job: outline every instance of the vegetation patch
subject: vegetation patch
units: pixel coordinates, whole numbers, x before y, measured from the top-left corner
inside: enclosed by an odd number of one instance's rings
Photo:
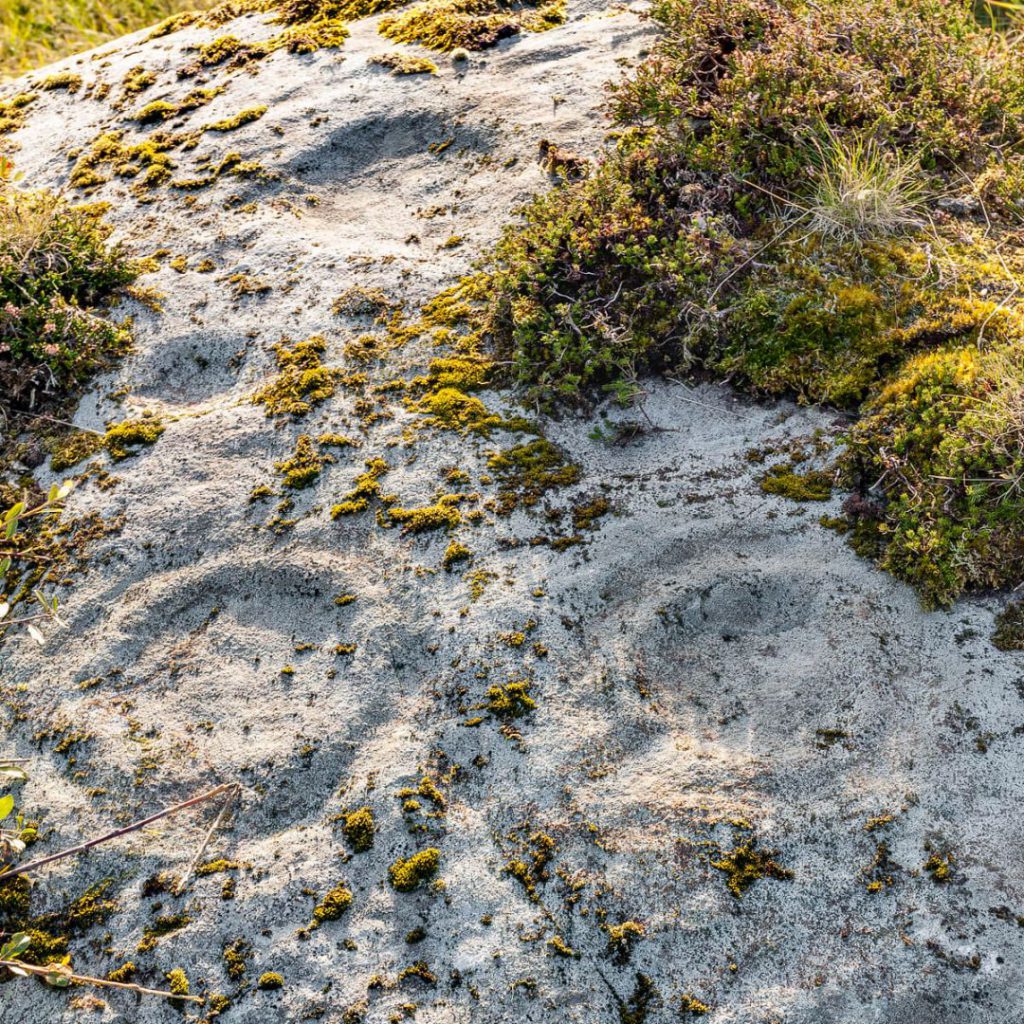
[[[397,42],[416,43],[438,51],[450,51],[460,48],[467,50],[481,50],[494,45],[500,40],[524,31],[539,32],[555,27],[565,21],[565,0],[554,0],[538,5],[507,0],[421,0],[396,14],[382,18],[379,27],[380,33]]]
[[[975,19],[969,5],[935,0],[832,0],[812,5],[796,0],[659,0],[652,13],[663,32],[651,58],[611,91],[616,149],[583,180],[565,182],[527,207],[524,221],[507,228],[485,270],[484,335],[528,400],[543,406],[586,402],[601,392],[632,401],[641,373],[708,371],[760,392],[834,405],[859,415],[838,466],[853,546],[919,588],[926,604],[947,604],[962,592],[1019,583],[1024,577],[1024,434],[1024,327],[1018,282],[1024,269],[1020,203],[1011,197],[1024,179],[1024,54]],[[765,480],[766,489],[805,500],[824,499],[826,479],[777,469]]]
[[[386,53],[372,56],[369,60],[371,64],[389,69],[393,74],[399,76],[421,74],[437,74],[439,68],[432,60],[400,51],[390,51]]]
[[[418,852],[407,858],[398,858],[389,868],[389,878],[393,887],[400,892],[411,892],[418,888],[422,883],[431,879],[436,875],[440,865],[440,851],[436,848],[429,848]]]

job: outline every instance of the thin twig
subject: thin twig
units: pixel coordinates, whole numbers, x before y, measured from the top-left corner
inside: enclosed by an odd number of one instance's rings
[[[144,995],[150,995],[202,1004],[204,1001],[201,997],[193,995],[180,995],[164,990],[151,989],[132,983],[117,982],[73,973],[68,973],[61,969],[64,965],[53,964],[45,966],[30,965],[17,960],[0,960],[0,966],[10,970],[45,977],[56,974],[68,981],[97,986],[127,990]]]
[[[176,889],[176,895],[182,895],[198,863],[208,846],[214,834],[225,818],[240,789],[237,783],[231,786],[225,798],[222,808],[211,825]]]
[[[10,868],[0,874],[0,881],[27,873],[46,865],[68,857],[77,855],[99,845],[143,828],[161,819],[208,800],[237,787],[238,783],[224,783],[211,790],[126,826],[86,842],[51,855]]]

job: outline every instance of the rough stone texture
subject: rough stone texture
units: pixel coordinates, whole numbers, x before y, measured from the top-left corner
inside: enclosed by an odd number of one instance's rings
[[[6,723],[0,754],[33,758],[18,803],[44,823],[46,853],[220,782],[239,779],[245,790],[233,824],[209,850],[244,862],[234,901],[220,901],[221,874],[197,879],[184,897],[142,897],[145,877],[187,866],[211,813],[174,820],[41,875],[35,909],[56,908],[91,882],[111,876],[122,910],[73,949],[78,969],[99,975],[131,958],[149,984],[180,965],[197,991],[232,995],[225,1023],[341,1019],[365,997],[374,1023],[415,1002],[417,1022],[626,1021],[639,972],[657,987],[646,1021],[678,1020],[683,992],[711,1004],[710,1022],[969,1024],[1021,1021],[1024,893],[1021,817],[1024,660],[990,647],[991,609],[982,601],[926,615],[912,593],[855,556],[816,517],[832,505],[801,507],[761,493],[749,448],[834,427],[828,413],[743,401],[724,387],[650,386],[637,436],[615,444],[594,435],[595,420],[568,418],[545,428],[583,467],[583,482],[524,512],[458,533],[495,580],[472,602],[463,573],[439,571],[446,536],[404,537],[364,515],[332,522],[327,512],[373,454],[393,464],[385,485],[407,504],[430,501],[448,465],[485,473],[485,453],[513,442],[428,431],[402,441],[414,416],[397,405],[296,498],[297,526],[279,537],[265,527],[270,507],[247,500],[304,433],[359,431],[345,390],[301,421],[276,426],[249,398],[274,370],[272,342],[325,333],[330,365],[368,324],[331,316],[330,301],[351,284],[381,288],[413,308],[467,271],[520,201],[547,183],[534,158],[542,136],[590,154],[602,143],[601,85],[649,42],[648,30],[628,11],[575,10],[564,28],[515,40],[435,77],[396,78],[365,64],[368,55],[396,48],[362,21],[342,50],[301,58],[278,52],[186,121],[197,125],[267,103],[266,117],[223,138],[208,135],[192,156],[236,150],[282,175],[274,184],[221,180],[189,211],[172,191],[141,207],[121,182],[101,189],[122,237],[142,253],[161,247],[218,265],[213,275],[164,269],[146,280],[167,293],[162,315],[135,308],[137,352],[84,400],[77,417],[86,427],[154,409],[168,426],[157,445],[114,467],[117,488],[79,487],[68,513],[125,517],[61,596],[68,625],[41,652],[19,637],[0,652],[4,686],[23,686],[31,720]],[[64,155],[121,118],[103,102],[44,92],[19,136],[18,165],[32,184],[61,187],[70,167]],[[222,30],[191,30],[148,43],[131,36],[93,58],[61,64],[114,83],[138,63],[160,72],[145,101],[188,91],[175,77],[186,45],[229,31],[257,39],[270,31],[254,17]],[[562,509],[602,494],[615,506],[586,544],[561,553],[525,543],[545,526],[544,505]],[[752,833],[794,877],[758,881],[738,899],[710,862]],[[65,994],[20,981],[0,991],[0,1020],[30,1024],[81,1019]],[[479,705],[489,685],[528,676],[537,705],[509,739]],[[457,765],[444,811],[410,834],[396,792]],[[445,889],[398,894],[386,882],[392,860],[436,845]],[[536,903],[503,867],[530,850],[515,841],[538,831],[556,842]],[[92,1021],[175,1022],[179,1009],[114,993]],[[379,827],[373,851],[347,859],[337,813],[369,804]],[[343,880],[355,895],[349,911],[301,939],[318,897]],[[65,721],[92,733],[73,765],[33,732]],[[194,921],[146,954],[135,949],[151,917],[186,909]],[[628,958],[609,956],[606,926],[633,919],[647,930]],[[240,936],[253,945],[245,987],[227,978],[221,949]],[[225,277],[244,270],[274,286],[265,298],[233,299]],[[870,893],[865,875],[883,838],[890,846],[892,884]],[[923,869],[929,844],[956,857],[952,881],[939,885]],[[424,341],[392,355],[389,375],[416,371],[433,353]],[[436,986],[396,975],[419,959],[437,976]],[[256,990],[262,972],[280,972],[282,990]],[[522,648],[500,638],[537,620]],[[559,957],[546,943],[557,933],[579,956]],[[637,414],[610,410],[602,434]],[[359,644],[351,659],[332,655],[340,641]],[[415,213],[438,205],[457,210],[428,220]],[[873,833],[864,824],[885,813],[894,821]],[[223,207],[232,191],[256,209]],[[467,239],[459,249],[439,247],[454,232]],[[341,608],[332,599],[351,590],[359,600]],[[427,938],[407,946],[404,935],[419,926]]]

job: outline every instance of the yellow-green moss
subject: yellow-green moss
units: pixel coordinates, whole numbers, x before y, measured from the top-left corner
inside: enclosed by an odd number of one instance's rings
[[[274,972],[265,972],[259,978],[257,982],[257,988],[264,990],[274,990],[282,988],[284,984],[284,980],[281,974]]]
[[[455,494],[442,496],[434,505],[412,508],[405,508],[393,506],[388,511],[388,516],[391,521],[402,524],[404,533],[419,533],[441,529],[454,529],[462,520],[462,514],[458,507],[459,503],[464,500],[464,495]]]
[[[0,102],[0,136],[19,130],[24,125],[27,114],[26,108],[38,98],[36,93],[20,93],[8,100]]]
[[[793,872],[783,867],[774,859],[779,852],[775,850],[762,850],[757,847],[756,840],[751,838],[736,845],[728,852],[723,851],[719,857],[710,861],[711,866],[726,874],[726,885],[731,894],[738,898],[759,879],[768,878],[779,880],[790,880],[793,876]]]
[[[404,859],[399,857],[389,868],[389,878],[393,887],[400,892],[410,892],[416,889],[421,883],[434,877],[439,869],[441,853],[437,848],[428,848]]]
[[[253,402],[264,406],[268,416],[283,415],[295,417],[303,415],[313,407],[334,394],[339,372],[322,365],[321,357],[326,350],[326,340],[321,336],[315,335],[305,340],[289,345],[287,339],[274,346],[279,374],[253,396]]]
[[[554,0],[539,6],[495,0],[422,0],[395,14],[381,19],[379,27],[381,34],[397,42],[416,43],[440,51],[451,51],[457,48],[481,50],[494,45],[500,40],[522,31],[544,31],[563,23],[565,19],[565,0]]]
[[[43,80],[40,86],[43,90],[49,91],[62,89],[74,93],[80,89],[82,84],[82,79],[80,75],[69,71],[66,71],[50,75]]]
[[[183,969],[179,968],[174,968],[165,974],[169,991],[175,995],[181,996],[188,995],[190,991],[189,981]]]
[[[997,649],[1004,651],[1019,651],[1024,650],[1024,601],[1018,600],[1010,603],[997,615],[992,640]]]
[[[102,449],[105,444],[105,436],[96,433],[84,431],[73,431],[64,435],[51,439],[48,445],[51,457],[51,471],[59,473],[79,463]]]
[[[795,501],[825,501],[831,499],[834,474],[819,470],[812,470],[805,473],[797,473],[792,463],[784,463],[770,468],[761,480],[760,485],[764,492],[788,498]]]
[[[350,906],[353,900],[352,892],[345,883],[340,883],[329,891],[315,907],[313,913],[313,920],[310,927],[317,927],[324,922],[338,920]]]
[[[384,458],[376,457],[365,462],[366,471],[356,477],[353,488],[330,510],[332,519],[360,512],[366,509],[371,498],[378,497],[381,491],[380,478],[390,469]]]
[[[289,459],[275,463],[275,467],[284,477],[283,486],[292,489],[303,489],[311,485],[319,476],[324,466],[335,461],[330,455],[321,453],[313,439],[308,435],[303,434],[297,438],[295,452]]]
[[[369,59],[369,63],[389,69],[394,75],[437,74],[439,67],[430,59],[398,51],[390,51],[384,54],[374,55]]]
[[[579,482],[580,467],[566,461],[562,452],[555,444],[544,438],[537,439],[491,455],[488,460],[488,467],[498,479],[501,485],[498,496],[498,510],[506,515],[519,506],[532,507],[550,490]]]
[[[143,929],[143,937],[136,948],[140,952],[147,952],[155,948],[161,938],[184,929],[192,920],[191,916],[184,912],[158,916],[154,921]]]
[[[223,85],[206,89],[197,89],[190,92],[177,103],[160,100],[153,101],[143,107],[133,115],[133,119],[143,125],[159,123],[189,112],[209,103],[223,91]]]
[[[142,419],[124,421],[108,428],[103,441],[112,458],[119,461],[136,454],[139,447],[155,444],[165,429],[158,419],[146,418]]]
[[[268,109],[265,105],[241,110],[238,114],[207,125],[205,130],[216,132],[229,132],[260,119]]]
[[[536,709],[536,702],[528,695],[532,684],[527,680],[520,680],[501,685],[492,685],[487,692],[487,710],[496,717],[506,720],[522,717]]]
[[[689,993],[684,993],[680,998],[680,1008],[682,1013],[688,1014],[694,1016],[701,1016],[710,1013],[711,1006]]]
[[[448,545],[443,556],[443,565],[446,570],[450,570],[458,564],[472,559],[472,551],[464,544],[455,540],[451,540]]]
[[[375,823],[373,813],[370,807],[364,806],[356,810],[344,813],[342,831],[345,838],[355,853],[363,853],[371,849],[373,845],[375,832]]]
[[[156,80],[155,73],[138,64],[127,72],[122,80],[122,88],[126,95],[135,95],[152,86]]]

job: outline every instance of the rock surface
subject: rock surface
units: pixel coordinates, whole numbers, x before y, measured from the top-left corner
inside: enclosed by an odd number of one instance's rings
[[[276,371],[273,343],[323,334],[328,365],[346,366],[345,344],[378,328],[367,317],[332,315],[331,301],[352,286],[381,290],[411,311],[465,274],[521,202],[548,182],[535,157],[541,137],[592,156],[602,145],[601,86],[650,42],[649,30],[630,10],[571,7],[566,26],[514,39],[432,76],[392,77],[366,58],[395,48],[365,19],[340,51],[271,55],[254,72],[210,77],[228,88],[184,123],[205,123],[265,104],[266,115],[223,138],[204,137],[190,160],[237,151],[280,177],[270,181],[221,178],[189,206],[171,189],[142,204],[126,180],[102,186],[120,237],[142,254],[161,248],[188,258],[184,273],[167,266],[146,280],[165,294],[163,313],[134,308],[136,352],[83,400],[77,422],[90,428],[152,410],[167,427],[156,445],[109,469],[118,485],[81,484],[68,510],[124,523],[94,545],[88,565],[61,594],[67,626],[40,652],[20,638],[0,651],[3,687],[17,691],[28,721],[8,720],[0,755],[32,758],[18,802],[44,823],[43,854],[224,781],[242,782],[240,806],[207,854],[241,862],[234,900],[220,899],[225,873],[199,877],[183,897],[143,895],[143,880],[162,870],[184,872],[212,815],[176,818],[41,875],[34,909],[57,908],[95,881],[111,878],[120,910],[73,948],[78,970],[100,975],[132,959],[146,984],[181,966],[195,991],[230,995],[224,1022],[340,1021],[365,999],[370,1023],[407,1013],[420,1022],[677,1021],[685,995],[709,1005],[708,1021],[939,1024],[1024,1021],[1022,771],[1024,660],[990,646],[992,615],[982,600],[926,615],[913,593],[858,558],[807,509],[761,493],[748,450],[836,429],[826,412],[746,402],[722,386],[650,385],[637,430],[611,442],[624,411],[544,425],[582,470],[580,481],[527,509],[459,529],[473,563],[444,572],[445,533],[410,536],[376,525],[373,512],[332,520],[328,511],[375,455],[390,463],[385,485],[408,506],[429,504],[453,466],[487,494],[487,454],[523,439],[427,429],[397,400],[371,423],[344,388],[301,419],[277,422],[250,398]],[[73,151],[110,126],[132,128],[107,100],[44,92],[18,135],[17,166],[34,185],[65,187]],[[158,75],[144,100],[184,95],[185,48],[228,30],[190,29],[148,43],[142,34],[57,67],[116,84],[137,64]],[[362,446],[337,450],[311,488],[295,492],[292,527],[273,531],[271,503],[249,501],[254,487],[281,485],[275,465],[292,455],[299,434],[350,433]],[[0,992],[0,1020],[25,1024],[81,1019],[66,994],[18,981]],[[595,497],[612,505],[583,543],[561,551],[529,540]],[[431,846],[441,850],[440,885],[400,893],[387,883],[391,862]],[[100,993],[107,1004],[90,1020],[173,1022],[182,1012],[160,1001]],[[724,860],[735,850],[772,851],[779,873],[732,894]],[[506,722],[486,707],[488,687],[527,678],[534,710]],[[378,828],[371,851],[351,855],[337,815],[368,805]],[[389,354],[380,379],[419,372],[437,351],[425,337]],[[341,918],[306,932],[319,899],[343,881],[355,897]],[[186,912],[191,922],[145,953],[136,948],[155,916]],[[228,977],[222,951],[240,938],[251,947],[244,983]],[[238,297],[227,278],[244,272],[271,291]],[[632,920],[645,932],[615,952],[613,928]],[[953,857],[947,882],[924,869],[931,854]],[[259,17],[231,24],[243,39],[268,35]],[[85,730],[91,737],[57,751],[62,730]],[[283,988],[256,989],[262,972],[279,972]],[[513,396],[489,394],[489,406],[513,408]]]

